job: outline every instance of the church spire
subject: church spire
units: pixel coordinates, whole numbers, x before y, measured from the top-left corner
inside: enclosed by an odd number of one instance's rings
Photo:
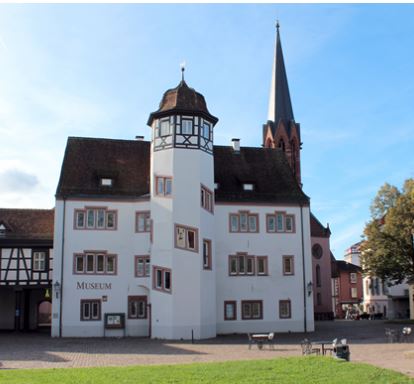
[[[287,121],[294,120],[293,111],[290,96],[287,78],[284,61],[279,30],[279,23],[277,20],[276,29],[276,44],[275,51],[272,74],[272,79],[270,91],[268,120],[277,124],[280,119]]]

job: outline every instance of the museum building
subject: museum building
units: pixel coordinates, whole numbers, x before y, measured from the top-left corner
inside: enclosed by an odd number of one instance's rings
[[[314,260],[321,260],[321,250],[316,258],[312,258],[310,201],[302,190],[300,166],[300,126],[294,120],[278,27],[268,119],[258,133],[264,138],[262,147],[243,147],[238,139],[233,139],[230,146],[214,146],[214,133],[218,119],[208,109],[204,96],[188,86],[183,77],[178,86],[165,92],[158,109],[149,115],[148,124],[151,131],[151,141],[145,141],[140,136],[135,140],[69,137],[67,144],[56,194],[54,241],[52,336],[61,337],[144,336],[167,339],[200,339],[214,337],[218,334],[257,332],[301,332],[314,330]],[[328,242],[324,257],[330,259]]]

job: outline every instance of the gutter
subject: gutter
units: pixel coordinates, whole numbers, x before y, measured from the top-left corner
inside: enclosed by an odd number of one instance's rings
[[[59,322],[59,338],[62,337],[62,318],[63,306],[63,302],[64,270],[64,251],[65,229],[65,225],[66,203],[66,199],[67,198],[63,197],[63,216],[62,235],[61,256],[61,261],[60,276],[61,280],[60,297],[60,301]]]
[[[304,243],[303,224],[303,206],[301,203],[300,207],[301,225],[301,238],[302,258],[302,272],[303,286],[304,316],[304,332],[307,333],[307,310],[306,289],[306,284],[305,263]]]

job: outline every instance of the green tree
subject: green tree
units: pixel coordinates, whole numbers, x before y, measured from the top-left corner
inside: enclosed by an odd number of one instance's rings
[[[396,187],[386,184],[380,189],[371,206],[372,219],[366,226],[364,232],[365,241],[363,241],[361,248],[361,259],[363,267],[365,273],[377,276],[385,280],[390,284],[397,284],[407,280],[414,279],[414,246],[413,242],[414,224],[414,179],[408,179],[405,182],[401,193]]]
[[[376,219],[380,219],[384,217],[387,212],[389,208],[395,206],[396,201],[400,194],[399,190],[395,186],[385,183],[379,190],[370,207],[371,214],[372,218]]]

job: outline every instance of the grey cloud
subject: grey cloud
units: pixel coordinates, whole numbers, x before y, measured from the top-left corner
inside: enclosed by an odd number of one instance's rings
[[[28,191],[34,189],[39,183],[38,179],[35,175],[21,171],[17,169],[10,169],[0,173],[0,191],[3,192],[24,191]]]

